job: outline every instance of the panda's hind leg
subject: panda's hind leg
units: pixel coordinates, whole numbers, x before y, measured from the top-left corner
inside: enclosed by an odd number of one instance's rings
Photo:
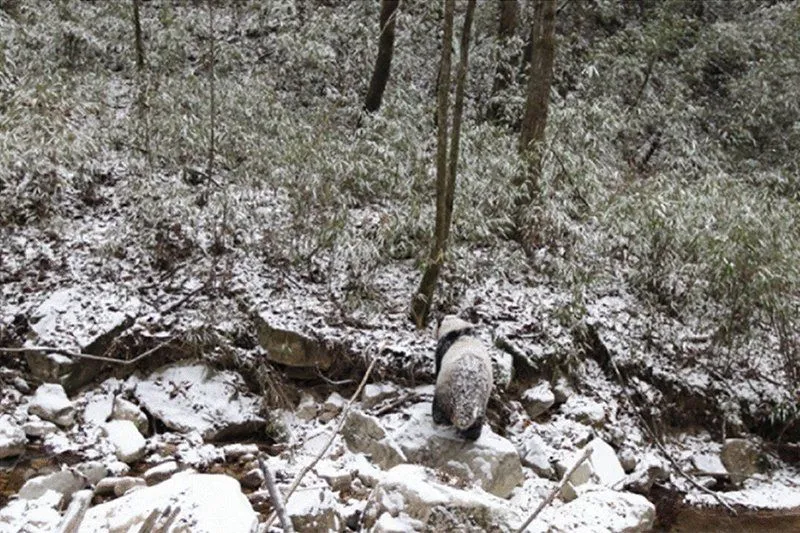
[[[432,417],[435,424],[446,425],[450,425],[451,423],[447,414],[443,409],[440,401],[438,396],[435,392],[432,403]]]
[[[459,431],[459,433],[465,440],[473,441],[477,440],[480,436],[482,431],[484,420],[481,416],[473,425],[466,429]]]

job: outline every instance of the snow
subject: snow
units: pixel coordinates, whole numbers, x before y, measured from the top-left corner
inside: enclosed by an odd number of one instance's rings
[[[116,456],[122,461],[127,463],[131,463],[136,461],[144,455],[146,443],[145,439],[139,432],[134,423],[128,420],[113,420],[104,424],[103,428],[109,440],[115,449]]]

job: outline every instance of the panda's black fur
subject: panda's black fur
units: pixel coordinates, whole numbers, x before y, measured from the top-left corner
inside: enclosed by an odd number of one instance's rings
[[[484,422],[486,407],[492,386],[491,360],[485,347],[477,338],[472,325],[452,315],[444,318],[437,331],[438,340],[435,355],[436,383],[432,405],[432,417],[436,424],[454,425],[460,436],[468,440],[476,440],[480,436]]]

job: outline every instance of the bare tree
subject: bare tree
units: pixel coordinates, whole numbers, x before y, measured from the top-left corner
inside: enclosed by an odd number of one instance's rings
[[[535,0],[532,33],[533,51],[530,64],[526,104],[521,128],[519,150],[527,158],[530,164],[527,174],[527,189],[526,200],[530,201],[538,188],[541,159],[541,146],[545,136],[545,128],[547,120],[555,50],[555,26],[556,0]]]
[[[380,107],[384,91],[389,77],[394,44],[396,15],[400,0],[382,0],[381,4],[379,48],[375,66],[365,100],[365,109],[370,112],[377,111]]]
[[[518,52],[508,52],[509,43],[515,35],[519,17],[519,8],[517,0],[498,0],[499,7],[498,28],[498,46],[497,63],[493,82],[492,93],[493,97],[508,87],[514,74],[514,67],[519,58]],[[489,107],[488,114],[490,118],[497,118],[501,113],[501,107],[498,102],[493,102]]]
[[[442,50],[437,87],[437,172],[436,221],[433,244],[426,269],[411,304],[411,318],[419,329],[427,324],[434,291],[444,259],[451,224],[464,100],[464,95],[467,76],[470,35],[476,0],[468,0],[462,32],[459,63],[456,79],[456,91],[453,112],[452,132],[448,155],[448,112],[454,12],[454,0],[445,0],[444,6]]]
[[[136,62],[137,70],[139,73],[143,72],[145,65],[145,60],[143,43],[142,34],[139,11],[140,5],[140,0],[133,0],[133,14],[134,32],[135,42]]]

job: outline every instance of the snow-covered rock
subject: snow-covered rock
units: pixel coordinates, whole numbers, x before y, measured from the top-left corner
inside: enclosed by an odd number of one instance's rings
[[[555,471],[551,463],[552,450],[538,434],[530,433],[525,436],[524,440],[519,446],[519,454],[523,465],[529,467],[538,475],[545,478],[552,479],[555,477]]]
[[[513,356],[509,353],[497,351],[492,351],[491,354],[492,370],[494,385],[500,388],[505,389],[509,386],[513,377],[514,369],[514,363]]]
[[[56,531],[61,520],[61,515],[58,510],[63,502],[63,494],[53,491],[49,491],[35,499],[20,498],[11,500],[6,506],[0,509],[0,532],[18,532],[45,533]]]
[[[543,513],[543,517],[548,523],[547,532],[571,533],[577,531],[596,532],[624,532],[629,533],[651,531],[656,517],[655,506],[645,498],[639,495],[605,489],[587,492],[573,501],[548,513]],[[537,531],[537,526],[528,529]]]
[[[120,397],[116,397],[113,402],[111,417],[114,420],[127,420],[133,422],[139,432],[143,435],[147,433],[149,424],[147,417],[143,411],[136,405],[131,402]]]
[[[445,485],[437,480],[435,472],[419,465],[401,464],[388,471],[371,496],[378,506],[378,513],[387,512],[393,517],[399,517],[402,513],[427,525],[427,529],[439,528],[456,531],[468,525],[485,530],[489,530],[497,526],[507,527],[511,524],[518,524],[522,521],[514,513],[506,501],[479,489],[464,490]],[[456,523],[449,522],[441,523],[440,520],[455,520]]]
[[[315,418],[319,407],[313,396],[304,392],[301,396],[300,402],[295,410],[295,414],[299,420],[309,421]]]
[[[361,396],[361,402],[364,409],[371,409],[386,399],[397,395],[398,391],[397,387],[393,383],[388,382],[384,383],[370,383],[365,386]]]
[[[28,437],[37,438],[41,438],[59,431],[58,426],[51,422],[39,419],[37,418],[29,420],[23,424],[22,428]]]
[[[106,471],[102,464],[97,462],[89,462],[48,474],[39,476],[29,479],[20,489],[17,495],[20,499],[33,500],[40,498],[49,491],[59,494],[61,498],[58,506],[68,501],[75,492],[89,486],[97,483],[106,475]]]
[[[692,462],[699,475],[706,475],[715,477],[726,476],[728,475],[728,471],[723,464],[719,456],[707,453],[700,453],[692,456]]]
[[[511,442],[493,432],[488,425],[484,426],[480,438],[474,442],[466,441],[451,428],[435,426],[430,416],[430,403],[418,403],[407,410],[411,418],[391,435],[409,461],[431,467],[476,483],[486,491],[501,497],[507,497],[514,488],[523,481],[523,475],[519,454]]]
[[[308,335],[299,332],[281,328],[271,325],[272,318],[267,311],[252,315],[256,326],[258,342],[266,352],[268,360],[291,367],[329,369],[334,359],[333,354],[327,347],[325,342],[319,341]]]
[[[555,397],[548,381],[542,381],[534,387],[529,389],[523,393],[520,400],[526,411],[532,419],[537,417],[547,411],[555,403]]]
[[[561,493],[563,498],[568,501],[574,500],[581,493],[577,488],[590,482],[610,488],[620,488],[625,477],[624,471],[612,447],[601,439],[595,438],[586,447],[591,450],[589,457],[573,473],[563,488]],[[568,469],[583,452],[582,449],[563,465]]]
[[[353,477],[348,469],[344,468],[338,467],[329,461],[320,461],[317,465],[315,469],[316,474],[322,479],[326,481],[333,491],[338,491],[349,487],[353,481]]]
[[[115,454],[120,461],[127,463],[131,463],[136,461],[143,457],[146,446],[146,441],[131,420],[113,420],[103,425],[103,429],[114,448]]]
[[[567,379],[563,377],[559,377],[553,385],[552,390],[554,395],[555,405],[560,405],[566,403],[570,397],[574,396],[574,391]]]
[[[243,487],[250,489],[256,489],[262,486],[264,482],[264,475],[260,468],[252,468],[245,473],[240,479],[240,482]]]
[[[669,466],[666,461],[652,452],[647,452],[638,463],[635,469],[627,478],[625,484],[626,489],[637,493],[647,495],[656,481],[665,481],[669,476]]]
[[[0,459],[16,456],[23,453],[27,444],[27,439],[25,431],[16,424],[10,417],[2,416],[0,419]]]
[[[424,524],[418,520],[413,519],[404,513],[400,513],[398,517],[393,517],[389,512],[384,512],[379,517],[372,529],[370,533],[413,533],[424,529]]]
[[[100,284],[93,288],[85,287],[67,287],[51,293],[31,314],[29,320],[36,345],[55,346],[78,352],[102,355],[111,342],[132,325],[143,304],[137,298],[123,293],[117,284]],[[74,361],[66,356],[31,350],[26,353],[26,359],[34,375],[42,380],[61,382],[68,391],[74,391],[88,383],[97,376],[102,366],[101,362],[84,359]]]
[[[125,494],[129,490],[134,487],[142,487],[146,485],[145,479],[133,476],[122,476],[120,477],[109,477],[102,480],[95,486],[95,492],[100,495],[111,495],[120,496]]]
[[[732,482],[739,484],[754,474],[758,472],[758,463],[760,455],[758,448],[754,443],[746,439],[740,438],[726,439],[723,445],[720,456],[722,463],[730,474]]]
[[[263,431],[266,421],[259,415],[260,399],[245,392],[247,388],[240,375],[227,371],[218,371],[200,363],[181,363],[162,368],[136,384],[134,394],[140,405],[170,428],[180,432],[199,431],[205,440],[214,440],[249,435]]]
[[[173,475],[178,472],[179,468],[178,464],[174,461],[168,461],[152,467],[145,471],[143,475],[147,485],[154,485],[163,481],[169,478]]]
[[[407,460],[404,454],[393,440],[389,437],[377,418],[356,410],[350,410],[341,431],[346,444],[351,451],[364,453],[370,455],[374,463],[385,469],[390,468]]]
[[[343,527],[343,520],[338,511],[336,499],[328,487],[322,489],[299,491],[294,493],[286,503],[286,511],[295,529],[299,533],[307,532],[311,533],[323,531],[341,531]]]
[[[38,387],[28,407],[28,412],[39,417],[44,420],[50,421],[60,426],[65,427],[71,426],[74,421],[74,408],[72,403],[68,398],[64,389],[60,384],[46,383]]]
[[[624,448],[618,453],[618,457],[625,473],[629,473],[633,472],[637,465],[638,461],[636,456],[634,452],[631,448]]]
[[[234,462],[241,459],[246,456],[252,456],[254,457],[260,453],[259,447],[255,444],[232,443],[222,447],[226,462]]]
[[[333,392],[322,405],[322,411],[319,416],[319,420],[324,423],[328,422],[337,416],[342,410],[347,400],[336,392]]]
[[[561,408],[564,413],[569,417],[579,422],[593,426],[598,426],[606,419],[606,413],[604,407],[599,403],[582,396],[573,395],[569,397]]]
[[[241,492],[238,482],[229,476],[191,473],[181,473],[160,484],[130,492],[115,500],[92,507],[87,512],[81,524],[81,533],[120,533],[139,530],[153,511],[169,512],[167,508],[178,511],[173,524],[180,524],[182,530],[198,533],[212,533],[223,531],[230,533],[251,533],[257,524],[257,517],[247,499]]]

